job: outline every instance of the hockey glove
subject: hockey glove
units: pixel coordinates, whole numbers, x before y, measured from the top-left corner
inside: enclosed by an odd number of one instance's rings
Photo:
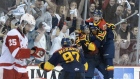
[[[43,70],[44,70],[44,64],[46,63],[42,62],[39,64],[39,68]]]
[[[115,25],[110,23],[109,25],[107,22],[107,25],[110,29],[115,30],[116,26]]]
[[[34,50],[35,52],[31,55],[38,58],[39,58],[45,55],[46,51],[42,48],[39,48],[35,46],[36,47],[34,47],[30,50]]]

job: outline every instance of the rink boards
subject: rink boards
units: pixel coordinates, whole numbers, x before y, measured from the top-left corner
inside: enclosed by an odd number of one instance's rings
[[[140,79],[140,67],[131,67],[119,66],[115,66],[114,73],[114,79]],[[37,74],[41,74],[41,77],[43,73],[43,71],[42,71],[36,66],[28,66],[28,69],[27,67],[30,79],[35,79],[36,78],[37,79],[39,75]],[[54,68],[56,69],[54,70],[58,70],[57,71],[53,71],[55,72],[56,79],[58,78],[58,76],[59,72],[57,72],[60,71],[62,68],[59,66],[58,66]],[[50,77],[52,76],[52,72],[52,71],[51,71],[47,73],[47,75],[45,75],[45,78],[47,76],[47,78],[44,79],[54,79]],[[102,76],[101,74],[101,79],[103,79]],[[33,74],[34,72],[34,76]],[[44,78],[44,74],[43,76]],[[100,77],[100,74],[99,75]]]
[[[120,66],[115,66],[114,71],[114,79],[140,79],[140,67],[132,67],[128,66],[130,67]],[[56,77],[56,79],[58,79],[59,70],[60,72],[62,68],[59,66],[55,67],[54,72],[53,70],[53,74],[52,71],[45,73],[47,72],[44,72],[37,67],[39,66],[29,66],[27,67],[29,78],[32,79],[54,79],[52,78]],[[102,78],[99,79],[103,79],[101,74],[98,75]],[[2,70],[0,70],[0,73],[2,73]],[[1,74],[0,76],[1,77]],[[1,79],[3,78],[0,78]]]

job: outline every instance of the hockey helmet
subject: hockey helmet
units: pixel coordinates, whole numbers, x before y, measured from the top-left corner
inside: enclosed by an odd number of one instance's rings
[[[67,47],[71,46],[71,40],[68,38],[62,38],[61,43],[62,47]]]
[[[85,30],[89,28],[89,26],[87,25],[80,25],[80,28],[83,33],[84,31]]]
[[[93,14],[94,16],[99,15],[101,18],[102,16],[102,11],[97,9],[95,10],[94,10]]]
[[[32,30],[35,28],[35,21],[36,23],[35,19],[31,14],[27,13],[23,15],[22,14],[20,21],[20,23],[24,23],[24,25],[26,24],[30,24],[32,27],[31,31]],[[24,26],[24,27],[25,27],[26,26]]]

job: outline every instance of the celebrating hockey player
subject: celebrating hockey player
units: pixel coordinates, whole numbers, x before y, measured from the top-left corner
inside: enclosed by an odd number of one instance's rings
[[[112,30],[116,29],[115,28],[114,24],[110,24],[106,23],[104,19],[102,17],[102,12],[103,11],[99,10],[96,9],[93,13],[93,17],[87,20],[86,23],[86,24],[90,26],[90,28],[94,28],[96,29],[92,30],[93,35],[95,35],[98,40],[99,38],[100,42],[99,44],[99,41],[97,46],[99,49],[99,51],[101,55],[103,60],[102,60],[106,66],[107,75],[104,75],[104,78],[107,79],[112,79],[113,77],[113,68],[114,70],[113,65],[113,61],[115,49],[114,44],[113,38],[114,40],[114,35]]]
[[[104,77],[104,79],[109,79],[105,76],[107,75],[105,68],[105,66],[101,59],[99,52],[98,54],[98,50],[97,46],[100,46],[101,41],[98,39],[97,39],[95,35],[93,35],[91,31],[95,29],[93,28],[90,27],[90,29],[87,25],[85,26],[81,26],[81,33],[78,33],[80,34],[76,36],[78,36],[76,40],[76,42],[78,46],[81,45],[83,50],[84,56],[88,64],[88,70],[85,74],[85,79],[90,79],[94,78],[94,71],[96,67],[103,75]],[[100,36],[100,34],[96,35],[99,36]]]
[[[26,66],[26,59],[30,57],[32,55],[37,57],[41,57],[45,52],[42,48],[34,47],[32,49],[28,49],[27,47],[28,43],[28,40],[26,36],[25,36],[29,31],[34,29],[35,23],[34,17],[31,15],[27,13],[25,14],[21,17],[21,18],[19,27],[17,29],[13,29],[7,33],[7,34],[4,40],[2,48],[2,53],[0,59],[0,70],[1,68],[3,73],[0,79],[29,79],[28,76],[26,68],[27,64]]]
[[[106,79],[113,79],[113,71],[114,69],[113,64],[113,60],[115,51],[114,42],[114,36],[113,31],[115,28],[114,24],[110,24],[105,22],[105,21],[102,17],[102,11],[100,10],[95,10],[93,14],[93,20],[94,18],[93,23],[93,27],[97,27],[98,28],[97,30],[97,34],[101,34],[101,36],[97,36],[96,34],[96,38],[101,40],[101,44],[99,48],[99,51],[103,59],[104,64],[105,62],[106,68],[104,69],[106,69],[108,76],[108,78]]]
[[[59,78],[60,79],[85,79],[85,71],[87,71],[88,67],[88,65],[84,59],[84,58],[81,52],[79,52],[79,50],[77,48],[71,47],[71,40],[68,38],[63,38],[61,42],[62,48],[55,52],[52,56],[48,61],[49,62],[42,63],[38,66],[42,69],[48,71],[53,70],[53,68],[59,64],[62,66],[63,70],[62,69],[61,74]]]

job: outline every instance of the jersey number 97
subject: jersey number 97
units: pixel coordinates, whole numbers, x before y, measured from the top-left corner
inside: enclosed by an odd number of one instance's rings
[[[73,52],[65,52],[62,56],[63,58],[66,62],[67,63],[75,61],[75,60],[79,62],[79,58],[80,56],[78,52],[71,51]]]

